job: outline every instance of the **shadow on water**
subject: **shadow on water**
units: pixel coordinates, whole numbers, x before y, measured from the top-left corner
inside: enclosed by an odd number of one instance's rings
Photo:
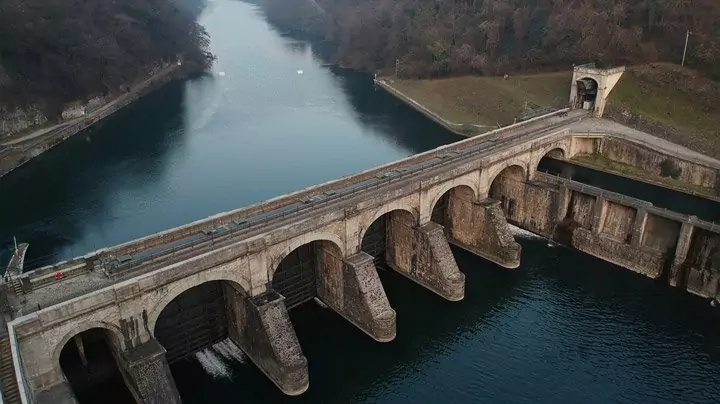
[[[367,74],[338,67],[331,67],[336,83],[344,92],[348,100],[353,107],[353,111],[359,123],[369,129],[370,134],[389,139],[414,153],[418,153],[461,140],[465,138],[449,131],[379,87],[372,84],[372,76]]]
[[[702,403],[713,383],[697,388],[698,377],[720,381],[720,332],[715,326],[720,317],[704,300],[684,294],[651,280],[570,249],[547,247],[545,240],[521,240],[527,261],[516,271],[503,270],[462,250],[453,250],[460,269],[466,274],[466,298],[460,303],[447,302],[396,273],[381,271],[381,280],[397,316],[398,338],[385,344],[375,342],[334,313],[310,302],[291,311],[291,318],[309,365],[310,389],[300,397],[285,397],[252,364],[225,363],[232,376],[214,379],[192,360],[182,363],[177,382],[185,403],[231,403],[241,394],[245,402],[262,403],[297,402],[416,402],[423,397],[431,399],[453,398],[447,402],[469,403],[503,394],[506,402],[550,402],[559,397],[563,402],[633,402],[634,398],[658,395],[663,398],[652,402],[672,402],[685,396]],[[658,368],[657,357],[673,365]],[[458,385],[457,377],[466,380]]]
[[[253,365],[233,364],[233,379],[214,379],[191,360],[180,365],[183,369],[173,373],[180,376],[177,383],[185,403],[232,403],[240,393],[249,402],[358,402],[368,398],[378,386],[419,371],[423,364],[434,361],[462,334],[481,324],[509,299],[523,277],[514,273],[499,270],[486,263],[478,263],[476,258],[462,251],[454,251],[462,265],[474,267],[467,276],[468,288],[474,290],[460,303],[448,302],[400,275],[390,271],[380,271],[381,279],[391,304],[397,313],[397,338],[389,343],[377,343],[331,310],[321,308],[312,302],[293,309],[290,315],[302,349],[308,360],[310,377],[310,388],[304,395],[290,398],[284,395]],[[188,384],[192,379],[196,387]],[[491,282],[485,279],[490,274]]]
[[[0,194],[21,190],[24,197],[0,198],[0,242],[4,243],[16,236],[20,241],[29,242],[31,247],[28,251],[27,264],[57,261],[58,257],[51,257],[81,235],[86,224],[101,222],[100,217],[114,214],[108,207],[109,198],[116,197],[119,191],[130,193],[139,188],[149,186],[161,178],[167,161],[166,155],[177,151],[177,147],[185,143],[179,140],[185,135],[183,117],[184,83],[173,82],[114,114],[106,120],[56,146],[54,150],[38,157],[29,165],[18,170],[0,181]],[[98,240],[98,246],[103,245],[102,240]]]

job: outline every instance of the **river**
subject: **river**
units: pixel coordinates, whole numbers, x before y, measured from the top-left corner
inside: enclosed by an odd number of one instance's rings
[[[544,240],[518,230],[517,236],[523,247],[523,262],[519,270],[507,271],[464,252],[454,251],[460,268],[467,276],[466,299],[451,304],[393,273],[380,274],[389,298],[398,315],[397,340],[379,345],[333,313],[309,303],[290,312],[310,369],[310,390],[299,398],[286,398],[244,358],[234,359],[220,348],[208,349],[172,368],[185,403],[273,403],[284,402],[371,403],[467,403],[486,402],[509,403],[672,403],[716,403],[720,394],[720,316],[701,300],[570,249],[551,246]],[[166,86],[90,130],[75,137],[0,181],[0,240],[9,244],[14,236],[30,243],[29,266],[35,266],[80,254],[365,169],[459,139],[373,86],[369,76],[324,65],[316,46],[283,34],[267,23],[258,7],[241,1],[221,0],[209,3],[200,18],[212,37],[212,50],[219,58],[210,75]]]

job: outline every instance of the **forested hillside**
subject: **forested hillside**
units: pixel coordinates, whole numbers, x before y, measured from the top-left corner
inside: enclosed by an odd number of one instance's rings
[[[393,70],[398,59],[401,75],[408,77],[429,77],[472,73],[487,74],[501,74],[519,70],[565,68],[574,63],[593,61],[609,64],[638,63],[662,60],[680,62],[687,28],[695,33],[690,40],[689,60],[692,65],[718,75],[720,69],[720,0],[264,0],[269,20],[289,28],[299,29],[337,44],[337,59],[346,66],[368,70]]]
[[[173,62],[180,56],[187,62],[202,68],[211,62],[212,58],[207,49],[209,39],[203,28],[196,23],[193,13],[176,5],[173,0],[0,0],[0,107],[38,105],[48,116],[56,116],[63,103],[118,91],[128,84],[145,77],[151,71],[164,63]]]

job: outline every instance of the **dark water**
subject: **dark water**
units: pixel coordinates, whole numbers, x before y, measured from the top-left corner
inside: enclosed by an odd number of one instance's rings
[[[546,158],[541,160],[538,170],[554,174],[560,174],[573,180],[598,187],[653,203],[655,206],[690,215],[694,215],[703,220],[720,223],[720,203],[704,198],[678,192],[652,184],[632,180],[624,177],[555,159]]]
[[[487,402],[510,403],[714,403],[720,392],[720,330],[717,326],[718,317],[706,302],[667,289],[611,265],[569,249],[548,247],[544,239],[522,239],[524,262],[517,271],[509,271],[487,263],[464,251],[454,250],[458,264],[467,277],[466,299],[455,304],[441,299],[399,275],[381,273],[381,279],[397,316],[397,339],[384,345],[373,341],[337,315],[310,302],[290,312],[310,369],[310,388],[302,397],[286,398],[251,365],[226,362],[223,370],[232,374],[215,378],[191,361],[174,368],[183,397],[188,403],[227,403],[242,402],[371,403],[466,403]]]
[[[212,348],[173,368],[185,403],[265,403],[288,402],[337,403],[405,402],[594,403],[715,403],[720,393],[720,329],[717,315],[705,302],[569,249],[548,247],[546,241],[520,234],[524,249],[521,269],[506,271],[464,252],[455,251],[461,269],[467,276],[466,300],[448,303],[401,277],[386,272],[381,276],[390,301],[398,314],[398,338],[389,344],[376,343],[333,313],[309,303],[290,312],[310,368],[311,387],[303,397],[286,398],[252,365],[226,359]],[[161,230],[419,152],[458,139],[382,92],[375,91],[368,76],[322,66],[316,47],[278,34],[253,5],[235,1],[211,2],[200,18],[211,34],[218,62],[211,75],[163,89],[88,132],[74,138],[0,182],[0,244],[8,243],[13,235],[31,244],[29,258],[35,264],[52,261]]]

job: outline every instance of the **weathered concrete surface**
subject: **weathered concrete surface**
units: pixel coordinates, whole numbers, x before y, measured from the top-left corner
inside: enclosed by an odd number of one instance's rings
[[[123,353],[123,359],[120,364],[128,386],[136,401],[141,404],[180,404],[181,400],[167,362],[165,358],[165,350],[157,341],[153,339],[131,350]]]
[[[472,203],[465,207],[468,211],[463,221],[454,209],[452,216],[458,219],[451,221],[451,226],[447,230],[449,242],[499,265],[506,268],[513,269],[519,267],[520,263],[521,247],[515,240],[498,201],[491,199],[487,199],[479,203]]]
[[[658,278],[662,275],[666,257],[660,252],[643,249],[639,249],[629,245],[592,232],[582,228],[578,228],[574,232],[571,245],[581,251],[654,279]]]
[[[416,229],[415,234],[416,252],[410,272],[405,274],[412,279],[450,301],[458,301],[464,299],[465,289],[465,276],[458,268],[449,246],[442,226],[431,222]]]
[[[230,322],[229,337],[282,392],[288,395],[299,395],[307,390],[309,383],[307,360],[303,354],[281,296],[272,290],[260,296],[249,298],[245,297],[232,286],[227,286],[226,291]]]
[[[720,189],[720,169],[695,160],[691,160],[672,155],[647,146],[617,138],[605,137],[601,140],[600,154],[609,159],[635,167],[652,176],[671,178],[702,187],[712,189]]]
[[[689,292],[703,297],[720,299],[720,234],[711,232],[704,229],[694,228],[692,218],[689,223],[683,223],[677,245],[671,281],[674,286],[685,287]]]
[[[413,219],[410,215],[393,215],[388,223],[387,230],[387,240],[386,261],[387,265],[396,271],[444,298],[451,301],[460,301],[464,296],[464,275],[459,270],[451,251],[442,226],[432,222],[419,227],[415,227]]]
[[[390,305],[377,273],[372,256],[362,251],[344,260],[342,276],[342,283],[338,288],[342,293],[342,298],[319,294],[320,299],[331,308],[374,339],[380,342],[387,342],[393,340],[396,335],[396,314]]]

